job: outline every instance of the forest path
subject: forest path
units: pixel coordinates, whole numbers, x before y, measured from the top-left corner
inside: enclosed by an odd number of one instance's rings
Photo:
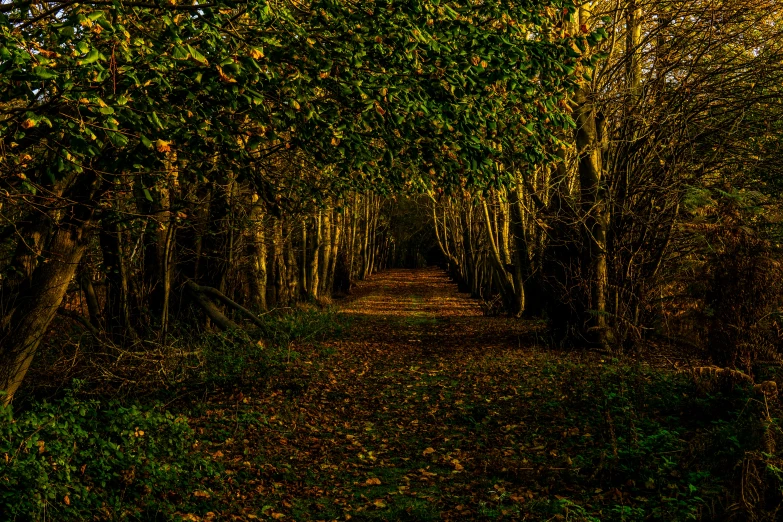
[[[531,348],[533,327],[524,321],[483,317],[479,302],[460,292],[442,270],[430,268],[417,270],[388,270],[359,283],[352,296],[337,306],[347,324],[340,338],[314,345],[305,343],[291,347],[297,353],[283,373],[270,377],[269,388],[257,397],[236,396],[236,411],[209,412],[215,423],[226,426],[227,442],[219,441],[219,460],[235,468],[230,477],[240,492],[244,514],[261,511],[272,518],[300,520],[413,520],[444,519],[459,520],[520,514],[518,506],[540,489],[534,465],[520,452],[517,437],[536,449],[534,455],[547,459],[540,432],[515,433],[526,408],[525,394],[536,384],[521,379],[521,373],[542,369]]]
[[[439,269],[385,271],[359,284],[350,298],[337,305],[345,323],[342,333],[327,341],[295,343],[281,371],[257,379],[256,386],[228,398],[219,408],[213,403],[200,419],[201,433],[212,438],[204,449],[227,468],[226,484],[232,492],[223,512],[230,519],[333,520],[478,520],[489,519],[546,520],[574,513],[570,498],[597,506],[605,502],[590,475],[602,467],[607,448],[595,445],[593,435],[605,427],[603,413],[595,408],[589,393],[604,394],[601,387],[586,388],[579,357],[536,348],[537,323],[482,315],[479,302],[461,293]]]

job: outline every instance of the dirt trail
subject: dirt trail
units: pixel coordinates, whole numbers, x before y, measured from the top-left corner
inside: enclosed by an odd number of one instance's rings
[[[530,324],[516,320],[483,317],[479,302],[459,291],[439,269],[390,270],[359,284],[353,295],[339,306],[349,325],[341,338],[315,346],[295,346],[299,356],[285,373],[271,378],[270,388],[256,397],[243,397],[236,411],[221,414],[236,417],[240,430],[221,445],[221,460],[233,462],[237,491],[246,510],[262,508],[265,515],[287,520],[457,520],[520,516],[519,505],[541,487],[535,465],[520,452],[519,438],[538,446],[536,456],[546,447],[539,434],[520,427],[524,418],[537,413],[526,410],[524,372],[539,367],[534,355],[535,332]]]
[[[379,343],[389,348],[391,344],[396,349],[388,352],[393,357],[401,351],[413,356],[417,354],[427,357],[437,352],[445,356],[458,357],[465,351],[482,350],[490,346],[514,344],[520,346],[524,336],[526,342],[530,340],[531,330],[529,324],[502,318],[488,318],[483,315],[480,302],[466,294],[458,292],[457,287],[442,270],[435,268],[414,270],[390,270],[374,276],[367,281],[361,282],[349,301],[340,307],[342,312],[355,320],[355,327],[351,329],[349,342],[360,342]]]
[[[251,376],[249,388],[220,400],[213,396],[196,422],[206,452],[227,469],[213,490],[221,493],[221,520],[455,520],[571,520],[575,521],[688,520],[703,512],[706,496],[719,493],[711,474],[684,472],[675,455],[684,455],[685,466],[708,460],[705,456],[690,458],[691,443],[713,427],[711,416],[684,414],[682,400],[693,392],[689,378],[636,363],[624,364],[581,351],[557,352],[538,342],[542,324],[516,319],[483,317],[479,303],[460,293],[439,269],[386,271],[360,283],[350,298],[338,304],[345,326],[342,333],[328,341],[295,344],[269,375]],[[737,416],[727,412],[728,426]]]

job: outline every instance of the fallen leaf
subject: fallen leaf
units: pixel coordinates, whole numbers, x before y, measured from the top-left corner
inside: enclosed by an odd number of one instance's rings
[[[376,507],[380,508],[384,508],[386,507],[386,503],[381,499],[376,499],[373,503]]]
[[[368,478],[365,483],[367,485],[381,485],[381,483],[380,479],[376,478]]]
[[[423,451],[423,455],[426,456],[430,454],[435,453],[436,449],[435,451],[432,447],[428,447]]]

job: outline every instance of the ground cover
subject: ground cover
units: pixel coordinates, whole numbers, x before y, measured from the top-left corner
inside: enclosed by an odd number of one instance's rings
[[[763,396],[745,388],[698,386],[687,368],[662,367],[634,358],[617,359],[599,353],[551,350],[543,342],[543,324],[483,316],[478,302],[458,292],[441,271],[389,271],[372,277],[324,321],[322,312],[301,313],[296,323],[266,333],[277,342],[264,347],[216,337],[205,351],[209,370],[199,388],[185,384],[164,404],[148,406],[170,417],[149,417],[147,433],[128,427],[126,440],[162,440],[144,450],[153,452],[161,467],[125,457],[123,465],[104,472],[117,499],[110,505],[94,499],[85,509],[97,518],[158,520],[437,520],[706,520],[747,512],[748,506],[736,501],[744,495],[757,511],[774,504],[780,489],[773,463],[774,447],[765,455],[760,452],[769,433],[779,429]],[[100,485],[59,490],[46,503],[55,519],[78,518],[77,510]],[[45,425],[12,458],[45,464],[57,447],[51,440],[64,437]],[[144,510],[125,509],[119,491],[147,505]],[[134,453],[119,443],[116,450],[126,456]],[[36,451],[42,439],[49,453]],[[79,480],[76,464],[71,482]]]

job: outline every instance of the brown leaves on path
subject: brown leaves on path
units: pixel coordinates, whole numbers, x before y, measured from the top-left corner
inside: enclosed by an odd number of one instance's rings
[[[249,515],[292,520],[394,520],[510,518],[537,520],[536,509],[584,492],[584,473],[571,457],[595,447],[595,427],[569,424],[569,411],[551,400],[567,401],[570,384],[555,380],[548,372],[558,355],[533,349],[540,324],[511,319],[483,317],[478,301],[460,293],[440,269],[386,271],[360,283],[353,296],[341,304],[341,312],[351,325],[345,337],[318,345],[293,346],[299,354],[282,375],[266,381],[269,386],[227,401],[210,409],[200,421],[206,452],[226,466],[226,486],[233,496],[226,498],[223,514],[241,519]],[[591,489],[598,503],[604,498]]]

